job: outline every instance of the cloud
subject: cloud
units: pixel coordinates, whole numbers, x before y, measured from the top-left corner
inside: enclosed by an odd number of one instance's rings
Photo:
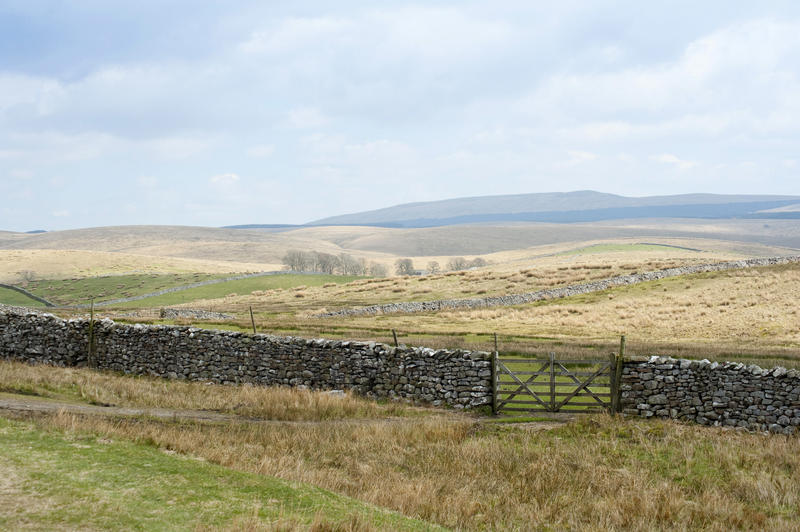
[[[36,174],[34,172],[28,169],[14,169],[9,172],[9,175],[13,178],[19,180],[28,180]]]
[[[323,40],[328,42],[347,35],[352,28],[352,23],[346,19],[331,17],[314,17],[306,18],[290,17],[279,22],[269,29],[253,32],[246,41],[239,45],[240,50],[248,54],[261,53],[284,53],[318,43]]]
[[[275,146],[270,144],[265,144],[251,147],[247,151],[247,155],[254,158],[265,158],[271,156],[275,150]]]
[[[55,217],[62,218],[71,216],[71,212],[68,210],[61,209],[63,210],[57,210],[52,212],[51,215]]]
[[[158,184],[158,180],[154,177],[150,176],[141,176],[136,179],[138,185],[144,188],[154,188]]]
[[[212,185],[223,186],[231,186],[239,182],[240,178],[237,174],[233,173],[226,173],[224,174],[216,175],[211,177],[209,181]]]
[[[681,170],[687,170],[696,166],[697,166],[698,162],[692,161],[682,160],[673,154],[666,153],[658,155],[652,157],[652,161],[653,160],[660,163],[674,165]]]
[[[289,111],[287,115],[288,122],[292,127],[300,129],[317,128],[325,125],[329,122],[328,118],[321,113],[319,109],[311,107],[299,107]]]

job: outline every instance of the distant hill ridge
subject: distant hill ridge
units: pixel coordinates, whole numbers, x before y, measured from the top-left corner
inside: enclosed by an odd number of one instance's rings
[[[311,222],[307,225],[363,225],[393,227],[432,227],[457,224],[503,222],[550,222],[560,223],[587,222],[631,218],[730,218],[799,219],[800,211],[785,209],[798,203],[800,196],[692,194],[642,197],[628,197],[588,190],[583,191],[470,197],[427,202],[409,203],[381,209],[325,218]]]

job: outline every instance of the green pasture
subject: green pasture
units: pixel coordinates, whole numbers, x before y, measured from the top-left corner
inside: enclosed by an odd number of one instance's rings
[[[26,285],[27,290],[56,304],[66,306],[89,303],[92,298],[97,302],[141,295],[165,289],[213,279],[228,277],[231,274],[217,275],[198,273],[186,273],[184,274],[140,274],[79,278],[55,280],[43,280],[31,281]]]
[[[45,307],[44,304],[29,297],[17,291],[6,288],[0,287],[0,304],[27,307]]]
[[[261,291],[279,289],[288,289],[300,286],[321,286],[328,283],[344,284],[364,277],[351,276],[315,274],[311,275],[291,274],[281,274],[263,276],[231,281],[198,287],[121,304],[115,305],[115,307],[126,308],[159,307],[181,304],[203,299],[215,299],[224,297],[231,294],[242,295],[247,295],[254,291]]]
[[[0,530],[51,530],[55,529],[108,530],[139,530],[284,529],[305,528],[321,520],[331,531],[355,522],[382,529],[401,530],[429,530],[437,527],[306,484],[285,481],[272,477],[236,471],[144,443],[116,441],[89,433],[38,430],[33,424],[0,418],[0,489],[3,503],[0,507]]]

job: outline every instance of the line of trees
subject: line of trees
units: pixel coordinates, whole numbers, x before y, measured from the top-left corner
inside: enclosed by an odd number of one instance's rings
[[[487,265],[486,260],[480,257],[477,257],[472,260],[468,260],[463,257],[453,257],[448,261],[447,266],[448,270],[455,271],[464,270],[472,268],[482,267]]]
[[[385,277],[387,273],[385,266],[374,262],[367,263],[365,259],[352,256],[344,253],[337,255],[315,251],[289,250],[281,261],[287,269],[292,271],[347,275],[370,275],[376,277]]]

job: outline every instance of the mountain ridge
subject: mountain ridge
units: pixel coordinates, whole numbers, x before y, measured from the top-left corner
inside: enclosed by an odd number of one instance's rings
[[[588,190],[579,191],[465,197],[425,202],[407,203],[379,209],[329,217],[309,222],[307,226],[334,225],[361,225],[391,227],[431,227],[456,224],[523,221],[564,223],[596,221],[629,218],[675,217],[718,218],[764,218],[797,218],[796,211],[783,211],[779,209],[798,203],[800,196],[774,195],[731,195],[702,193],[661,196],[630,197]],[[762,211],[773,211],[768,214]]]

